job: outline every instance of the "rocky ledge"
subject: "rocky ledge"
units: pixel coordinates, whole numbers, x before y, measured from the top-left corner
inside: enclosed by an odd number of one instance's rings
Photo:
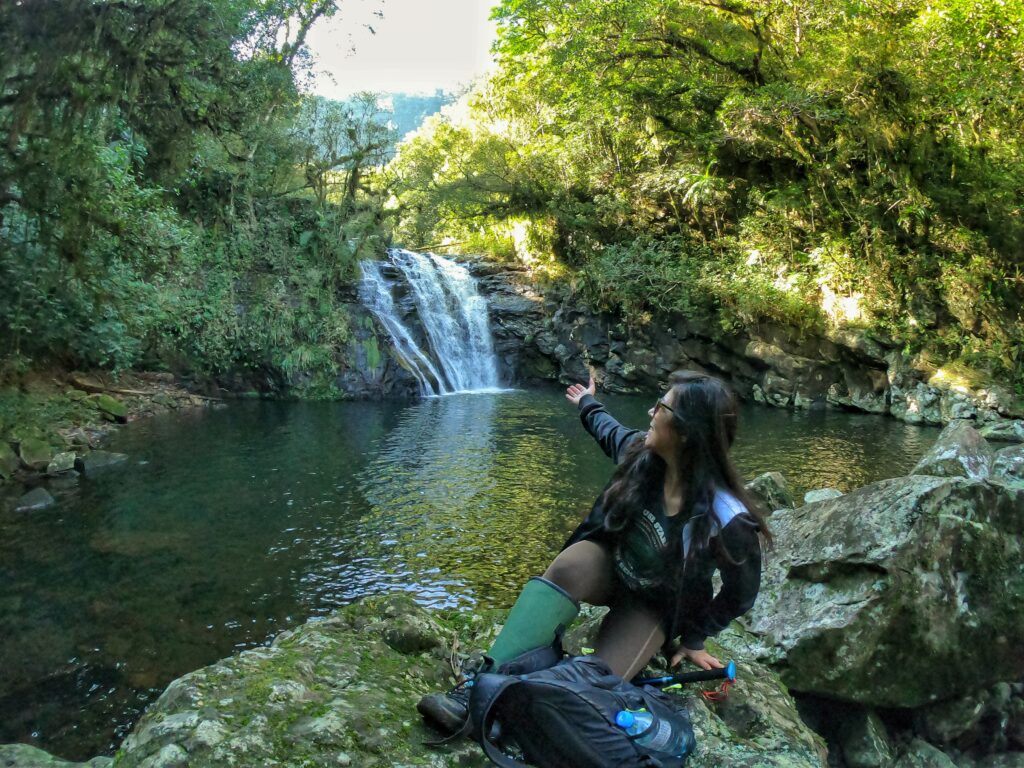
[[[508,380],[585,380],[590,364],[599,370],[602,389],[615,392],[646,392],[656,390],[669,372],[681,368],[705,370],[728,379],[742,397],[778,407],[805,409],[830,407],[890,415],[909,423],[941,425],[955,419],[972,419],[986,426],[988,437],[1024,443],[1024,402],[1007,388],[960,366],[932,364],[925,356],[905,356],[900,341],[863,328],[832,328],[811,332],[765,322],[727,331],[713,320],[675,315],[630,319],[615,311],[597,311],[566,287],[544,287],[533,284],[522,269],[466,259],[488,301],[496,347]]]

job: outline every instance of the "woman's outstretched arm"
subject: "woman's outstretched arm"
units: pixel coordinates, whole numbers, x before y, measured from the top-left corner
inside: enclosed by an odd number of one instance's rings
[[[630,444],[641,435],[642,431],[625,427],[610,415],[602,404],[595,399],[596,384],[592,373],[586,388],[581,384],[571,384],[566,391],[566,399],[578,408],[583,426],[599,444],[604,452],[617,464]]]

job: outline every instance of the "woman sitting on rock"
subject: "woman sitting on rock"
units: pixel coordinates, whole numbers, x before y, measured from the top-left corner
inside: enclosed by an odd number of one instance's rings
[[[529,579],[484,661],[483,671],[502,671],[502,666],[530,651],[547,646],[578,614],[580,602],[611,606],[594,641],[595,653],[618,675],[628,680],[638,673],[668,640],[679,637],[679,643],[667,647],[671,667],[686,658],[704,670],[724,665],[705,650],[703,641],[752,607],[760,585],[761,537],[771,540],[761,515],[746,491],[728,453],[737,431],[737,400],[719,379],[703,374],[679,370],[670,377],[671,389],[650,409],[651,424],[646,432],[623,427],[596,399],[593,375],[587,387],[575,383],[567,389],[566,398],[578,407],[583,425],[618,467],[605,490],[542,577]],[[433,693],[420,700],[418,710],[429,722],[449,733],[459,731],[467,719],[468,687],[464,683],[445,694]],[[722,588],[714,595],[711,578],[717,568],[721,576]]]

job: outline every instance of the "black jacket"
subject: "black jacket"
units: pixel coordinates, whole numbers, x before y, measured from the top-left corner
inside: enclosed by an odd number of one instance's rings
[[[748,611],[754,603],[760,586],[761,554],[757,522],[744,511],[731,518],[718,532],[707,549],[696,555],[686,564],[665,618],[665,629],[669,640],[678,636],[685,647],[694,650],[702,649],[704,639],[721,631],[734,619]],[[610,458],[618,464],[633,441],[645,438],[645,432],[625,427],[612,417],[601,403],[588,394],[579,403],[580,415],[583,425]],[[603,491],[587,516],[569,538],[563,548],[580,541],[587,540],[614,544],[617,534],[604,530]],[[716,568],[721,573],[722,587],[716,595],[713,591],[712,578]],[[728,552],[734,563],[722,551],[722,544]]]

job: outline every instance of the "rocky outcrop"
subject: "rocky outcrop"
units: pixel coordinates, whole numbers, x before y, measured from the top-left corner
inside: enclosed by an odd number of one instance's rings
[[[712,320],[672,315],[639,320],[593,309],[565,286],[542,287],[532,284],[521,268],[495,269],[495,265],[469,259],[467,263],[489,303],[493,333],[509,381],[557,380],[564,382],[586,378],[589,364],[599,369],[602,389],[613,392],[650,392],[659,388],[667,373],[680,367],[705,370],[727,378],[741,396],[774,406],[802,409],[835,407],[894,416],[909,423],[941,425],[956,419],[972,419],[1011,439],[1024,440],[1024,427],[1000,426],[1024,417],[1024,404],[1005,388],[981,383],[924,361],[904,356],[899,341],[861,329],[831,329],[812,333],[768,323],[727,331]]]
[[[869,705],[913,708],[960,695],[978,687],[1024,677],[1024,546],[1019,535],[1024,517],[1024,492],[999,484],[958,477],[911,476],[878,482],[835,499],[775,513],[771,523],[778,546],[766,568],[761,595],[751,615],[751,628],[763,637],[763,657],[776,664],[790,688]]]
[[[436,737],[415,715],[414,702],[424,693],[451,685],[450,658],[460,650],[486,647],[498,628],[501,614],[443,616],[426,611],[404,595],[365,600],[278,636],[270,646],[246,651],[172,682],[125,740],[114,759],[119,768],[231,766],[381,766],[416,765],[473,767],[491,765],[476,745],[464,739],[440,750],[422,743]],[[726,631],[712,650],[738,661],[739,679],[724,702],[705,702],[694,690],[679,694],[690,709],[699,747],[689,764],[695,768],[773,768],[825,768],[825,743],[803,723],[780,678],[743,651],[753,640],[736,626]],[[589,609],[566,642],[575,652],[588,643],[602,612]]]
[[[918,462],[910,474],[946,477],[962,477],[972,479],[986,479],[992,470],[993,453],[987,442],[968,421],[958,420],[952,422],[943,430],[930,450]]]

